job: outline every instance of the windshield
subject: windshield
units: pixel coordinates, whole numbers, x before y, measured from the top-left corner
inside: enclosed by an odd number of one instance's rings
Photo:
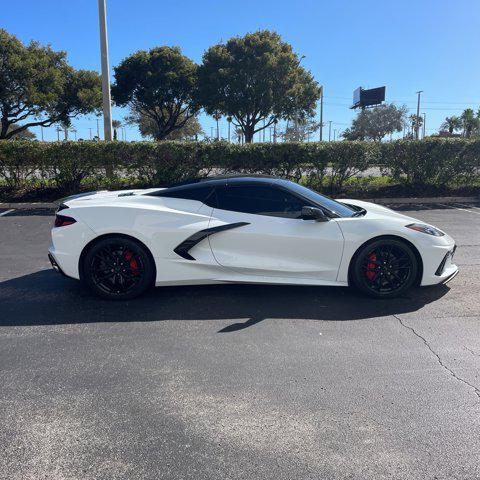
[[[349,207],[328,197],[322,195],[306,187],[300,185],[294,182],[285,180],[281,182],[289,189],[293,191],[299,195],[314,203],[318,204],[335,213],[341,217],[350,217],[357,212]]]

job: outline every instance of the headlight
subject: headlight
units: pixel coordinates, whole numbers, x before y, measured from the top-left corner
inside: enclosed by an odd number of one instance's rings
[[[414,223],[412,224],[406,225],[406,227],[419,232],[434,236],[440,237],[445,235],[445,233],[438,229],[432,226],[426,224]]]

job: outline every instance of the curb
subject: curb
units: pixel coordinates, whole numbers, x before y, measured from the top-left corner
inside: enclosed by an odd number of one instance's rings
[[[37,209],[55,209],[59,206],[59,202],[36,202],[32,203],[24,202],[9,202],[5,203],[0,203],[0,208],[3,209],[28,210]]]
[[[383,198],[359,199],[357,200],[380,204],[394,205],[417,204],[434,204],[457,203],[480,203],[480,197],[413,197],[411,198]],[[33,209],[56,209],[60,202],[35,202],[31,203],[25,202],[8,202],[4,203],[0,203],[0,209],[32,210]]]
[[[385,198],[363,199],[358,199],[360,200],[369,202],[373,203],[394,205],[411,204],[434,204],[457,203],[476,203],[480,202],[480,197],[465,197],[447,196],[445,197],[426,197],[396,198]]]

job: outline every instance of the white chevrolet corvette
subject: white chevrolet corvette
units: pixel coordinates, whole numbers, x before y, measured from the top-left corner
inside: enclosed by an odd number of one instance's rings
[[[297,184],[283,179],[259,176],[233,176],[220,178],[205,178],[167,188],[89,193],[66,198],[58,209],[49,250],[49,258],[54,268],[69,277],[79,279],[99,295],[111,299],[131,299],[155,285],[208,284],[225,282],[341,286],[353,285],[365,293],[377,297],[391,297],[401,294],[411,287],[439,284],[453,278],[458,269],[452,260],[455,250],[454,240],[439,229],[376,204],[353,200],[335,201]]]

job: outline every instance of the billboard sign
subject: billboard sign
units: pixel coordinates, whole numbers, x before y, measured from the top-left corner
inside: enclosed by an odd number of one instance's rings
[[[380,105],[385,99],[386,86],[369,89],[364,89],[360,87],[355,90],[353,96],[353,104],[351,108],[363,108],[371,106]]]

